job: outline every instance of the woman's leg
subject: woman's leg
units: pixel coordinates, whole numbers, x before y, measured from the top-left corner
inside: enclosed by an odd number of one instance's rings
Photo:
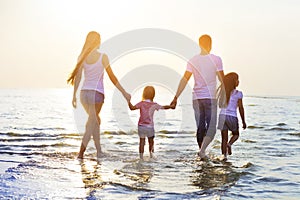
[[[94,124],[94,129],[92,133],[93,134],[93,138],[94,142],[97,152],[97,157],[100,157],[101,156],[101,152],[100,137],[100,128],[101,120],[99,115],[102,107],[103,103],[97,103],[94,108],[95,110],[95,114],[96,120]]]
[[[86,125],[86,129],[84,135],[82,139],[82,142],[78,157],[79,158],[83,158],[83,155],[85,151],[89,141],[92,135],[93,135],[93,139],[97,150],[97,157],[99,157],[101,152],[100,141],[100,119],[99,114],[101,110],[103,103],[99,103],[95,104],[82,104],[84,108],[88,115],[88,119]]]
[[[78,158],[83,158],[83,155],[85,151],[92,134],[91,127],[90,123],[91,125],[90,117],[88,117],[88,119],[86,123],[86,125],[85,132],[82,139],[80,150],[78,154]],[[83,106],[88,115],[89,115],[90,106],[91,106],[90,104],[82,103]]]
[[[228,130],[222,130],[221,133],[222,138],[221,149],[222,154],[225,156],[227,155],[227,150],[228,136]]]

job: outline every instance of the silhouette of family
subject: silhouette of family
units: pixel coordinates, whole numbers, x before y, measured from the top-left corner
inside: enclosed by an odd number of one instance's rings
[[[138,123],[139,147],[139,153],[140,159],[143,159],[145,140],[146,136],[148,139],[150,157],[153,157],[154,149],[154,140],[155,134],[153,116],[155,111],[161,109],[176,109],[177,101],[187,84],[192,74],[194,78],[193,99],[193,107],[197,129],[196,133],[196,137],[199,149],[198,156],[203,160],[207,159],[205,151],[208,146],[213,140],[217,131],[217,127],[221,130],[222,141],[221,150],[225,161],[228,155],[232,154],[232,144],[239,138],[239,126],[237,114],[238,109],[245,130],[246,126],[245,117],[242,99],[244,94],[236,89],[239,84],[238,74],[233,72],[224,75],[223,66],[221,58],[211,53],[212,41],[210,35],[204,35],[200,36],[199,41],[200,52],[190,59],[187,63],[186,70],[180,81],[175,95],[170,105],[161,105],[154,102],[155,90],[154,86],[146,86],[143,91],[142,100],[134,105],[131,102],[131,96],[120,84],[111,67],[107,55],[99,51],[101,40],[100,34],[94,31],[90,31],[87,36],[81,52],[78,58],[77,63],[67,82],[74,86],[72,105],[75,109],[77,105],[76,95],[83,72],[84,76],[83,84],[80,91],[80,101],[88,115],[85,130],[78,155],[78,158],[83,159],[86,148],[92,136],[97,152],[97,158],[101,157],[100,134],[100,126],[101,120],[99,116],[104,100],[104,88],[103,79],[104,71],[106,71],[111,81],[122,94],[128,103],[130,110],[140,110],[140,115]],[[232,131],[232,136],[228,143],[228,131]],[[221,110],[218,117],[217,116],[217,108],[218,104]],[[221,84],[217,89],[217,77]],[[219,120],[217,125],[217,117]]]

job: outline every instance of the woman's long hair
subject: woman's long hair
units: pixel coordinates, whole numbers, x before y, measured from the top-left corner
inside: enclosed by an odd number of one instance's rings
[[[218,95],[219,107],[222,108],[226,108],[229,102],[232,91],[236,88],[236,83],[238,80],[238,74],[233,72],[229,73],[224,76],[223,84],[220,85],[217,91]]]
[[[89,32],[86,38],[85,43],[79,56],[78,59],[77,63],[73,71],[70,75],[67,81],[67,83],[69,83],[74,86],[74,82],[77,74],[84,61],[89,54],[96,48],[99,47],[100,43],[100,34],[94,31],[90,31],[92,32]]]

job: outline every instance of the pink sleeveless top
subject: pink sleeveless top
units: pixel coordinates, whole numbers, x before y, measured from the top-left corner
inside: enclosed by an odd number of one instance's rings
[[[99,58],[96,62],[92,64],[88,64],[85,62],[83,63],[84,77],[84,81],[81,90],[94,90],[104,94],[103,76],[104,74],[104,67],[102,63],[102,60],[103,54],[102,52]]]

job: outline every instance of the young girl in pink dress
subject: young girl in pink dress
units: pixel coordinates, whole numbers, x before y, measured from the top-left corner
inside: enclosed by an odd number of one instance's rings
[[[131,111],[132,110],[140,109],[140,117],[138,123],[138,134],[140,139],[139,146],[139,151],[140,159],[143,160],[143,159],[145,140],[146,136],[148,138],[149,146],[149,151],[151,159],[153,157],[154,147],[154,140],[155,134],[153,118],[154,112],[155,110],[164,109],[170,109],[170,108],[174,109],[175,108],[168,105],[164,106],[162,106],[154,102],[153,101],[153,100],[155,96],[155,90],[153,86],[146,86],[143,91],[142,100],[142,101],[133,106],[129,100],[128,104]]]

